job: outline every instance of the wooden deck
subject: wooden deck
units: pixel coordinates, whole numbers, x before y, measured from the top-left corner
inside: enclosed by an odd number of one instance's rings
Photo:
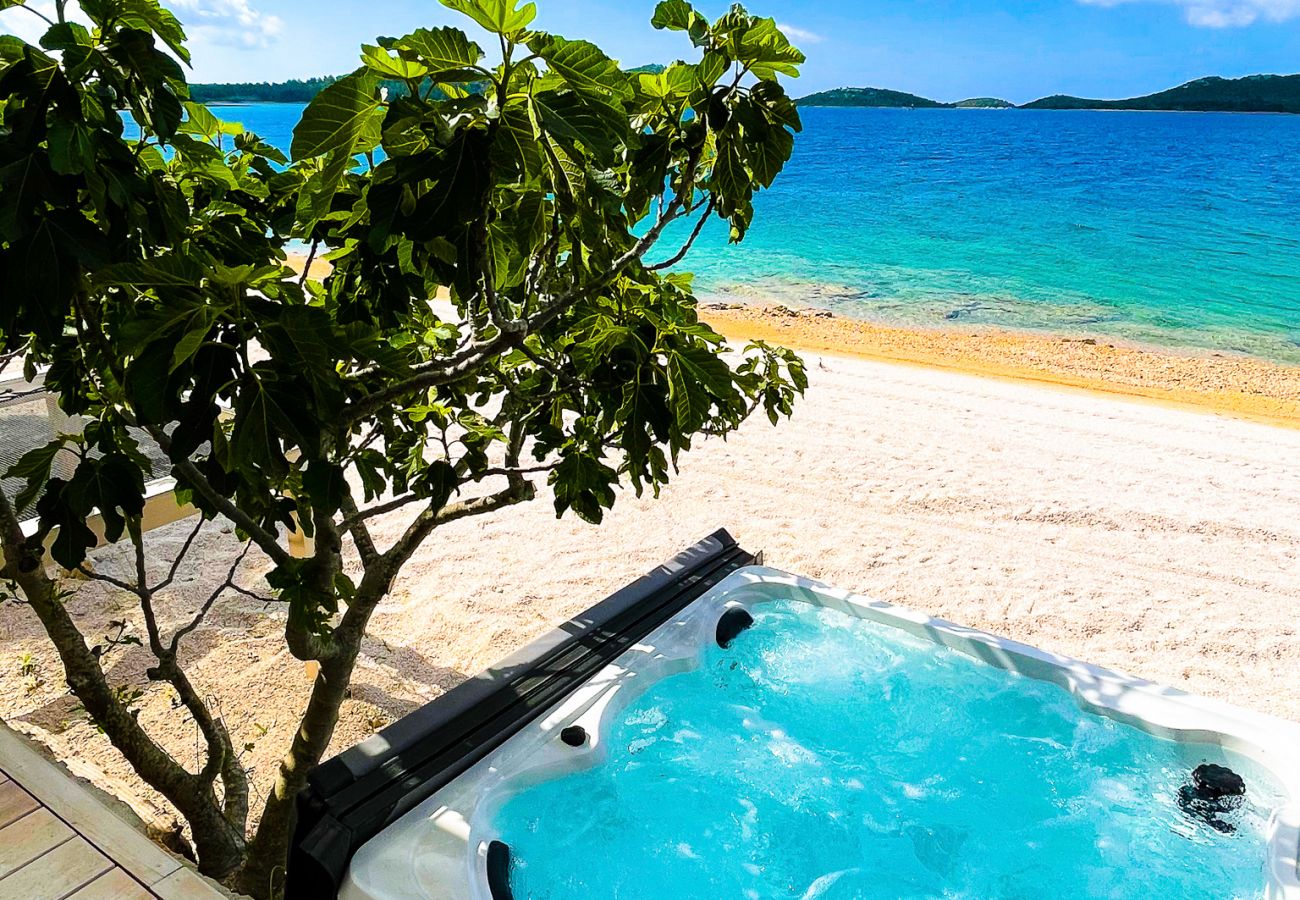
[[[106,807],[93,793],[49,761],[8,728],[0,724],[0,897],[27,900],[151,900],[220,900],[225,896]]]

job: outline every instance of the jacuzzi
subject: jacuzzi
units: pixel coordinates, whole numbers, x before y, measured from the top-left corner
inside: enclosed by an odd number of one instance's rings
[[[1300,726],[1169,689],[765,567],[720,531],[521,652],[319,767],[302,797],[287,887],[288,897],[338,896],[347,900],[500,900],[538,896],[926,896],[1026,896],[1067,896],[1050,885],[1061,854],[1084,845],[1090,871],[1061,875],[1075,896],[1115,896],[1120,887],[1148,878],[1154,889],[1121,895],[1244,896],[1299,900]],[[1252,819],[1234,824],[1205,809],[1176,781],[1210,763],[1241,774]],[[1245,866],[1237,887],[1220,894],[1183,881],[1209,855]],[[991,738],[981,760],[983,718],[1032,721]],[[745,890],[708,883],[719,867],[710,855],[732,863]],[[832,630],[833,650],[788,641]],[[803,710],[805,697],[826,694],[833,713]],[[590,820],[603,810],[632,817],[606,829]],[[858,665],[817,672],[819,653]],[[983,873],[968,876],[951,868],[995,857]],[[967,706],[945,702],[949,686],[973,697]],[[644,854],[648,874],[617,879]],[[672,838],[637,831],[649,817]],[[1017,803],[1033,828],[1016,833]],[[1052,805],[1024,796],[1031,781]],[[1171,873],[1152,866],[1174,853]],[[938,821],[913,822],[916,808]],[[934,775],[913,771],[932,760]],[[616,874],[585,879],[596,868]]]

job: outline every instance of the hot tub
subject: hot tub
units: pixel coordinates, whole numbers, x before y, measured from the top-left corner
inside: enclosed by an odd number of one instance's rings
[[[289,881],[290,896],[337,895],[352,900],[602,897],[1203,897],[1300,898],[1295,859],[1300,842],[1300,727],[1198,698],[765,567],[720,532],[511,659],[319,768],[303,798]],[[1201,773],[1229,771],[1245,785],[1244,796],[1205,795]]]

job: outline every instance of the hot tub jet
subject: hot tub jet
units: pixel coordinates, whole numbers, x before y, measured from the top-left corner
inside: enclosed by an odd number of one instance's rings
[[[754,621],[752,617],[744,608],[734,607],[725,611],[720,618],[717,625],[715,636],[717,644],[724,649],[728,648],[735,637],[750,627]]]

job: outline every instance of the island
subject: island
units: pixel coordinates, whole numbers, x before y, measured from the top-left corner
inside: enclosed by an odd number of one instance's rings
[[[1300,113],[1300,75],[1254,75],[1235,79],[1208,77],[1195,80],[1165,91],[1143,96],[1118,100],[1099,100],[1060,95],[1046,97],[1024,105],[1023,109],[1088,109],[1245,112]]]
[[[955,108],[962,109],[1011,109],[1015,108],[1015,104],[999,98],[985,97],[973,98],[960,101],[951,105]]]
[[[282,82],[198,83],[189,85],[191,99],[206,104],[288,103],[303,104],[311,102],[319,92],[338,80],[338,76],[324,76],[304,79],[293,79]],[[385,80],[380,83],[388,90],[390,97],[404,94],[409,88],[401,81]],[[665,70],[665,66],[658,64],[648,64],[627,70],[628,74],[657,74]],[[472,91],[480,90],[480,85],[469,85]]]
[[[839,88],[817,93],[798,99],[797,104],[801,106],[842,107],[915,108],[951,108],[952,104],[943,103],[908,93],[871,87]]]
[[[1300,74],[1286,75],[1263,74],[1231,79],[1214,76],[1197,79],[1171,89],[1148,95],[1118,100],[1089,99],[1065,95],[1048,96],[1017,107],[1008,101],[989,97],[968,99],[953,103],[937,101],[909,93],[871,87],[841,88],[815,93],[797,100],[799,107],[849,107],[965,109],[1135,110],[1221,112],[1300,113]]]

